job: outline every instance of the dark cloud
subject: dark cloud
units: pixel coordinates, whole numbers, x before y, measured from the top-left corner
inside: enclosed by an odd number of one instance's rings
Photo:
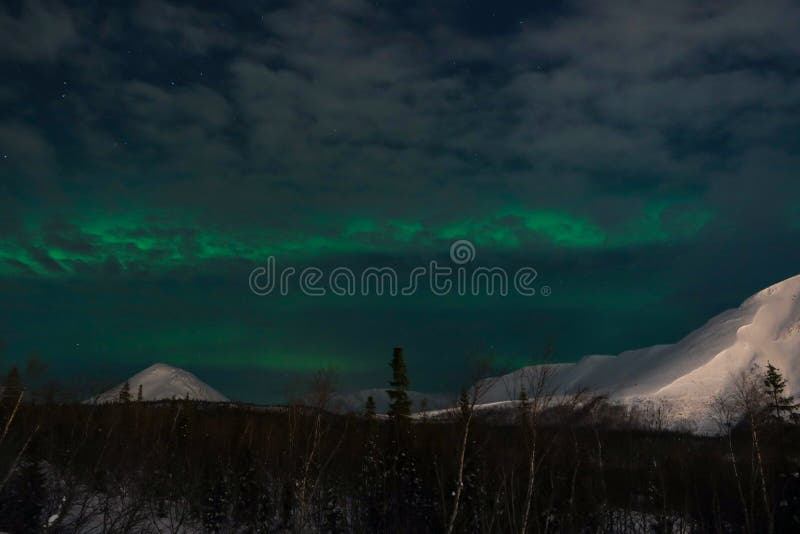
[[[232,48],[236,45],[235,30],[228,16],[218,10],[214,12],[197,9],[188,4],[178,5],[160,1],[147,1],[139,3],[133,17],[138,26],[151,32],[162,41],[161,46],[195,54],[203,54],[214,48]]]
[[[203,206],[211,196],[228,209],[243,205],[241,196],[218,185],[235,177],[259,204],[273,210],[304,201],[312,189],[323,206],[365,209],[391,198],[415,203],[412,211],[440,209],[445,200],[488,206],[514,195],[527,205],[593,206],[601,218],[634,188],[644,195],[659,195],[664,184],[696,193],[721,181],[747,182],[755,177],[739,175],[745,161],[767,148],[789,155],[797,148],[791,118],[798,108],[796,39],[792,39],[797,10],[789,3],[760,6],[744,1],[699,8],[691,3],[647,4],[578,2],[558,11],[507,10],[505,32],[468,32],[462,18],[413,6],[402,10],[355,2],[294,2],[274,10],[247,13],[178,3],[147,2],[132,12],[133,27],[119,22],[125,16],[99,8],[88,12],[51,5],[26,4],[15,19],[19,23],[63,12],[63,25],[84,24],[73,31],[83,52],[60,45],[61,60],[80,83],[54,117],[23,127],[17,141],[27,171],[49,172],[48,137],[71,138],[79,151],[60,156],[59,163],[73,156],[112,182],[175,182],[164,187],[165,193]],[[114,27],[114,32],[93,35],[88,24]],[[65,114],[57,130],[48,122]],[[784,177],[765,178],[780,184]]]
[[[16,11],[6,6],[0,13],[0,33],[3,45],[0,49],[0,58],[24,62],[36,62],[41,61],[52,62],[70,51],[79,41],[79,35],[75,13],[57,1],[48,1],[33,0],[22,2]]]

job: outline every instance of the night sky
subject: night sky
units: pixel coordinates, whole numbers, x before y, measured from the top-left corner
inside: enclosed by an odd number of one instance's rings
[[[675,341],[714,315],[772,283],[800,272],[800,6],[794,0],[761,2],[515,2],[314,0],[291,2],[140,2],[2,2],[0,21],[0,338],[4,339],[6,364],[37,352],[63,380],[100,376],[117,381],[158,360],[190,369],[233,399],[270,402],[280,400],[288,385],[321,366],[336,365],[345,388],[380,387],[387,381],[392,347],[404,345],[414,390],[452,391],[467,379],[467,360],[491,352],[500,367],[511,368],[535,361],[550,342],[559,361]],[[536,268],[538,285],[553,288],[550,297],[493,296],[311,297],[296,293],[258,297],[248,289],[248,274],[272,255],[279,265],[413,268],[433,260],[448,262],[450,244],[460,238],[475,243],[475,265]]]

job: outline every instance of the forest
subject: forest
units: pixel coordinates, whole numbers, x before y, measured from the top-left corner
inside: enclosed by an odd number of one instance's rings
[[[785,393],[786,382],[775,367],[743,374],[736,387],[711,405],[720,431],[709,437],[667,427],[662,411],[626,409],[584,392],[558,396],[548,389],[547,366],[530,373],[515,402],[489,409],[479,403],[484,381],[463,390],[452,409],[415,414],[405,393],[410,383],[400,352],[395,351],[388,391],[393,403],[388,415],[376,414],[371,398],[360,413],[340,414],[327,409],[336,387],[332,372],[315,373],[303,397],[279,406],[197,402],[190,399],[146,402],[127,391],[118,402],[94,405],[25,395],[19,371],[10,370],[3,389],[0,443],[0,531],[15,533],[52,532],[239,532],[246,533],[431,532],[530,533],[567,532],[796,532],[800,527],[800,434],[795,401]]]

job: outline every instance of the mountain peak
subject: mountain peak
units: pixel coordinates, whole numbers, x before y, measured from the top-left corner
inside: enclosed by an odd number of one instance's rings
[[[164,363],[156,363],[127,379],[132,396],[135,398],[141,385],[143,400],[148,401],[188,398],[194,400],[214,402],[224,402],[229,401],[226,397],[202,381],[194,374],[183,369]],[[116,401],[124,382],[92,399],[94,402],[103,403]]]

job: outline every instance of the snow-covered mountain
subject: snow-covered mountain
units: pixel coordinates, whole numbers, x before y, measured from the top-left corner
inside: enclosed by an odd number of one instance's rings
[[[675,420],[694,421],[700,428],[707,424],[708,406],[713,397],[731,386],[736,376],[756,365],[765,368],[768,361],[778,367],[787,380],[790,393],[800,395],[800,274],[761,291],[747,300],[739,307],[722,313],[677,343],[624,352],[616,356],[598,355],[586,356],[575,364],[553,364],[551,385],[564,393],[585,389],[592,392],[607,394],[611,400],[632,404],[644,401],[664,402],[670,409]],[[495,380],[483,400],[488,403],[513,399],[528,376],[535,370],[534,366],[518,370]]]
[[[226,397],[199,379],[193,374],[185,370],[161,363],[156,363],[129,378],[128,382],[133,400],[137,397],[139,387],[141,384],[143,400],[148,401],[189,398],[195,400],[214,402],[224,402],[229,401]],[[114,402],[118,400],[120,391],[124,384],[123,383],[95,397],[90,401],[99,403]]]

